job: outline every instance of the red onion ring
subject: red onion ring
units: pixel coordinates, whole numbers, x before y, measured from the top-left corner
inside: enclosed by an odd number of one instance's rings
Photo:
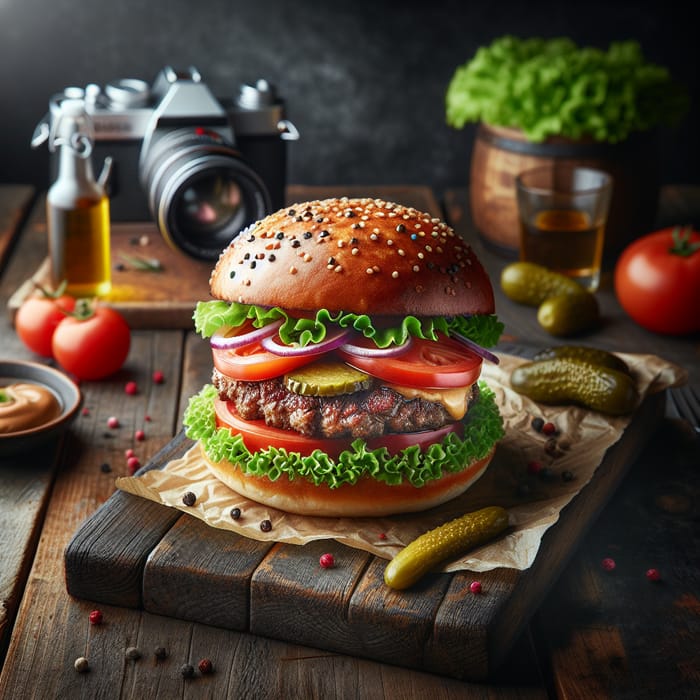
[[[278,320],[268,324],[260,328],[238,335],[228,336],[225,334],[231,330],[231,326],[223,326],[214,333],[210,339],[210,346],[217,349],[230,349],[240,347],[254,342],[260,340],[273,334],[281,327],[283,320],[278,318]]]
[[[261,344],[268,351],[280,356],[297,356],[318,354],[328,352],[341,346],[353,331],[350,329],[341,329],[327,334],[324,340],[318,343],[311,343],[303,347],[295,345],[286,345],[279,343],[275,335],[269,335],[262,340]]]
[[[412,344],[412,337],[409,335],[404,343],[400,345],[392,345],[386,348],[370,347],[366,347],[347,343],[341,346],[341,350],[362,357],[390,357],[399,355],[405,352]]]
[[[476,354],[486,360],[495,364],[499,364],[500,360],[497,356],[468,338],[456,332],[451,332],[450,336],[464,345]]]

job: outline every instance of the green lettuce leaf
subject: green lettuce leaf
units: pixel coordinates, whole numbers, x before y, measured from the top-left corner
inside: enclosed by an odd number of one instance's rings
[[[387,328],[374,323],[368,315],[341,312],[333,313],[321,308],[313,318],[293,318],[279,307],[267,308],[254,305],[216,301],[207,301],[197,303],[193,316],[196,331],[204,337],[210,337],[222,326],[237,327],[250,320],[256,329],[283,318],[283,323],[279,331],[280,340],[288,345],[297,344],[301,346],[321,342],[325,337],[330,327],[352,328],[372,340],[381,348],[404,343],[409,335],[424,339],[437,340],[437,332],[448,334],[452,331],[460,333],[483,347],[491,347],[496,344],[503,330],[503,325],[495,315],[485,315],[442,317],[422,317],[406,316],[398,327]]]
[[[423,454],[418,446],[409,447],[392,456],[385,448],[369,450],[364,440],[357,439],[335,460],[318,449],[308,456],[273,447],[253,454],[246,448],[240,435],[232,434],[227,428],[217,428],[213,403],[217,393],[216,388],[209,384],[190,400],[184,416],[185,434],[192,439],[200,441],[210,459],[217,462],[225,459],[239,466],[244,473],[259,476],[266,476],[274,481],[284,475],[289,479],[304,478],[317,485],[324,484],[334,489],[344,484],[353,484],[366,475],[391,485],[402,484],[405,480],[418,488],[444,474],[462,471],[470,462],[485,457],[494,445],[504,434],[503,423],[492,391],[481,380],[479,399],[470,407],[464,421],[463,438],[451,432],[441,442],[430,446]]]

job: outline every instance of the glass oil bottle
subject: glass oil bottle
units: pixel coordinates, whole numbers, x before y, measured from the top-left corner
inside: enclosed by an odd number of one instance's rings
[[[94,178],[91,159],[94,138],[91,121],[82,99],[67,99],[62,102],[60,112],[52,127],[49,143],[50,150],[59,149],[58,177],[47,193],[47,217],[51,279],[54,289],[65,280],[67,284],[66,291],[74,297],[107,296],[111,290],[110,229],[109,199],[103,184],[109,169],[108,161],[99,181]]]

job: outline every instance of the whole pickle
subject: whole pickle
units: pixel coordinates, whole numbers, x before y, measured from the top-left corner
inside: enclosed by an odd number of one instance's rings
[[[629,373],[629,369],[627,365],[621,358],[614,354],[602,349],[583,346],[569,345],[564,345],[546,348],[535,354],[533,358],[535,361],[558,358],[569,358],[580,359],[593,364],[611,368],[622,372]]]
[[[586,289],[567,276],[557,273],[537,264],[526,262],[517,262],[507,265],[501,272],[501,288],[508,298],[516,302],[533,306],[538,306],[549,297],[570,294],[588,293]]]
[[[594,295],[586,291],[576,294],[564,294],[547,298],[538,308],[537,318],[542,328],[552,335],[557,336],[568,336],[577,334],[590,329],[597,325],[600,317],[598,303]]]
[[[566,357],[537,361],[518,366],[511,374],[511,385],[515,391],[526,396],[539,403],[554,404],[576,404],[611,415],[622,415],[632,412],[640,399],[634,380],[626,373],[579,359]]]

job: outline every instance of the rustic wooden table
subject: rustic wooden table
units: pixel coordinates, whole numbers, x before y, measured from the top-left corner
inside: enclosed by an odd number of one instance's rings
[[[470,682],[125,607],[99,604],[106,620],[98,629],[87,622],[95,603],[70,596],[66,591],[64,552],[76,530],[114,494],[114,476],[126,473],[124,450],[134,448],[143,463],[168,444],[180,429],[184,404],[210,377],[208,347],[187,326],[188,305],[202,287],[202,279],[183,284],[153,311],[125,297],[124,306],[134,325],[132,348],[125,367],[109,380],[82,384],[88,415],[79,417],[65,438],[22,460],[0,462],[0,698],[166,698],[178,696],[276,698],[473,698],[514,697],[617,698],[696,697],[700,675],[700,545],[696,533],[700,492],[699,443],[687,424],[671,416],[660,421],[647,444],[537,609],[528,612],[529,622],[515,640],[509,654],[486,681]],[[25,220],[34,196],[30,187],[4,186],[0,188],[0,302],[7,313],[0,321],[0,358],[38,360],[18,340],[10,320],[18,292],[39,268],[46,254],[46,236],[41,197]],[[586,339],[586,343],[621,351],[655,353],[688,369],[691,382],[700,386],[699,338],[672,339],[651,334],[629,322],[615,301],[608,274],[598,295],[606,323]],[[507,326],[501,348],[550,346],[552,339],[540,330],[532,313],[502,298],[496,284],[498,314]],[[485,249],[471,227],[465,191],[446,192],[444,216],[472,243],[495,281],[506,261]],[[291,188],[289,198],[296,201],[324,194],[376,195],[410,203],[435,203],[430,190],[418,187]],[[671,187],[663,191],[660,223],[700,223],[700,187]],[[179,666],[205,657],[215,660],[216,673],[184,682]],[[92,672],[78,675],[72,666],[76,656],[89,656]],[[125,648],[137,645],[145,655],[137,662],[125,659]],[[612,575],[600,567],[602,557],[613,556],[618,564]],[[141,387],[138,396],[126,396],[123,385],[132,379]],[[644,575],[649,567],[659,568],[663,580],[652,584]],[[118,414],[123,428],[107,431],[106,419]],[[156,661],[152,651],[160,645],[169,649],[166,661]],[[133,431],[146,425],[147,440],[136,443]],[[156,385],[150,380],[155,369],[164,372],[165,383]]]

